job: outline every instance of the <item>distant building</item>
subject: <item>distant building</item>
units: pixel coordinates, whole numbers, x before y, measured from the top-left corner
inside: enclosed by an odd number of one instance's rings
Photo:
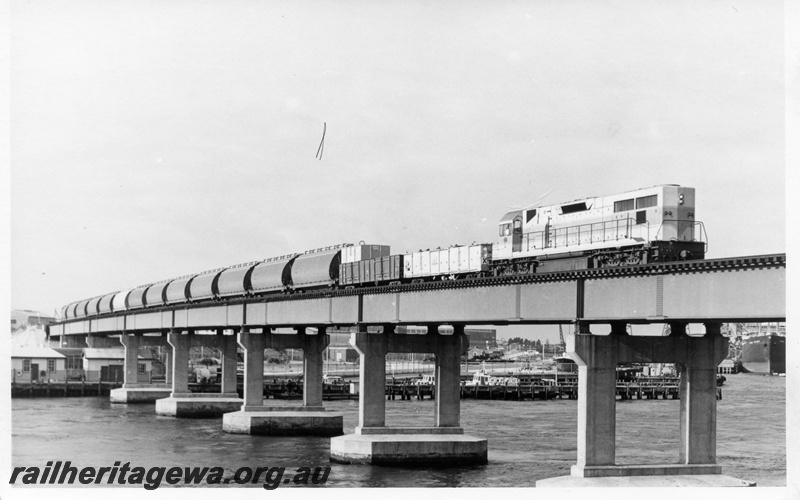
[[[478,348],[495,348],[498,346],[496,336],[496,330],[492,329],[465,329],[465,334],[469,337],[470,345]]]
[[[358,352],[349,344],[351,333],[349,328],[328,328],[327,333],[329,336],[329,344],[323,355],[325,361],[354,363],[358,358]]]
[[[11,312],[10,319],[11,333],[18,329],[30,325],[47,325],[53,323],[56,319],[53,317],[44,315],[38,311],[26,310],[12,310]]]
[[[358,353],[350,344],[351,328],[330,328],[326,330],[330,340],[325,359],[337,362],[355,362],[358,358]],[[483,350],[497,348],[496,329],[465,329],[465,333],[469,339],[470,346]],[[394,361],[415,360],[424,361],[425,358],[419,357],[415,354],[433,354],[431,353],[387,353],[387,361]],[[395,330],[397,334],[418,335],[423,335],[427,333],[427,328],[423,326],[414,326],[398,325]],[[375,333],[380,332],[380,327],[370,327],[367,331]],[[444,326],[442,332],[452,332],[452,327]]]

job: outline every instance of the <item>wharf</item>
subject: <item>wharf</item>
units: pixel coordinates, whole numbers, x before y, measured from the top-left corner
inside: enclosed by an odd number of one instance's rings
[[[503,400],[523,401],[527,400],[578,399],[578,385],[576,380],[567,378],[558,380],[540,379],[514,386],[502,385],[460,385],[460,399]],[[122,382],[84,381],[63,381],[59,382],[20,383],[11,382],[11,397],[67,397],[108,396],[113,389],[122,387]],[[679,399],[679,379],[667,377],[650,377],[628,382],[618,382],[616,386],[616,396],[618,400]],[[435,399],[435,389],[433,384],[414,384],[411,379],[391,379],[386,382],[385,394],[388,400]],[[276,380],[264,382],[264,397],[285,400],[302,399],[303,394],[302,385],[289,380]],[[323,401],[358,399],[358,393],[350,390],[350,384],[340,385],[327,385],[323,385]],[[219,383],[201,384],[189,384],[189,390],[194,393],[210,393],[219,392]],[[243,391],[241,382],[236,388],[241,398]],[[722,391],[717,387],[717,399],[722,399]]]
[[[98,381],[88,382],[84,380],[80,381],[39,382],[35,383],[27,382],[11,382],[11,398],[24,397],[73,397],[96,396],[109,396],[111,390],[122,387],[122,382],[110,382]]]
[[[515,386],[503,385],[460,385],[460,399],[505,400],[523,401],[527,400],[578,399],[578,382],[570,379],[557,381],[545,379]],[[649,377],[633,382],[618,382],[616,386],[616,399],[623,400],[680,399],[680,386],[678,378],[664,377]],[[387,399],[392,400],[431,399],[435,399],[435,389],[433,385],[427,384],[416,385],[406,380],[387,381],[386,388]],[[717,399],[722,399],[722,389],[717,387]]]
[[[471,399],[493,400],[497,399],[522,401],[527,400],[545,400],[558,398],[577,399],[577,384],[567,383],[559,384],[532,383],[517,386],[485,385],[462,385],[460,389],[460,399]],[[429,399],[435,399],[435,389],[433,385],[426,384],[418,385],[403,383],[394,383],[388,382],[386,386],[386,395],[389,400],[401,399],[406,400],[416,399],[420,400]]]

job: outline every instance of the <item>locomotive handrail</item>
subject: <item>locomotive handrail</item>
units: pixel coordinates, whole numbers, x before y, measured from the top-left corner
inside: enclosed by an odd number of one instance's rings
[[[709,244],[707,235],[704,224],[702,221],[696,221],[695,220],[694,225],[699,225],[702,232],[705,237],[705,240],[701,239],[700,242],[704,243],[704,249],[705,253],[707,253]]]
[[[631,230],[633,219],[627,217],[610,221],[606,221],[575,225],[552,229],[549,231],[539,231],[527,233],[523,235],[526,250],[566,247],[573,246],[581,244],[581,228],[589,227],[589,239],[591,243],[594,239],[595,226],[600,226],[596,231],[602,231],[602,242],[627,238],[629,237]],[[570,234],[570,230],[577,230],[576,242],[571,244],[569,238]],[[546,243],[538,247],[535,243],[531,249],[531,240],[536,238],[538,236],[539,242]],[[613,238],[606,234],[608,227],[613,226]],[[565,244],[558,244],[560,233],[564,233],[563,239]],[[624,232],[619,230],[624,228]],[[547,232],[547,238],[544,237]],[[530,235],[534,235],[533,239]]]
[[[668,222],[683,223],[692,223],[692,241],[703,242],[707,248],[707,235],[705,231],[704,224],[700,221],[696,221],[693,219],[667,219]],[[697,232],[694,226],[701,225],[702,233],[705,235],[706,239],[700,238],[699,240],[696,236]],[[664,226],[664,221],[662,221],[657,230],[655,234],[655,238],[659,237]],[[649,227],[648,230],[648,240],[650,240],[649,235]]]

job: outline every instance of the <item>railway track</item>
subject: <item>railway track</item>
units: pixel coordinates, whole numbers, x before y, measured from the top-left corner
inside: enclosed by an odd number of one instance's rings
[[[503,286],[518,284],[626,277],[690,273],[726,272],[750,269],[777,268],[786,267],[786,253],[661,263],[614,267],[502,276],[479,277],[463,279],[427,281],[416,283],[401,283],[338,289],[331,289],[257,296],[206,301],[194,303],[184,303],[174,307],[156,307],[96,316],[92,319],[147,312],[155,312],[181,309],[211,307],[224,304],[228,305],[315,299],[350,296],[443,290],[452,289]],[[78,318],[73,321],[83,321],[87,318]]]

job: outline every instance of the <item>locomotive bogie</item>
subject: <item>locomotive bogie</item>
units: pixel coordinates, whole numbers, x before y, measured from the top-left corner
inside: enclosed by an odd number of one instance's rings
[[[591,258],[587,257],[573,257],[571,258],[550,259],[540,260],[535,263],[535,273],[560,272],[582,270],[594,267]]]

